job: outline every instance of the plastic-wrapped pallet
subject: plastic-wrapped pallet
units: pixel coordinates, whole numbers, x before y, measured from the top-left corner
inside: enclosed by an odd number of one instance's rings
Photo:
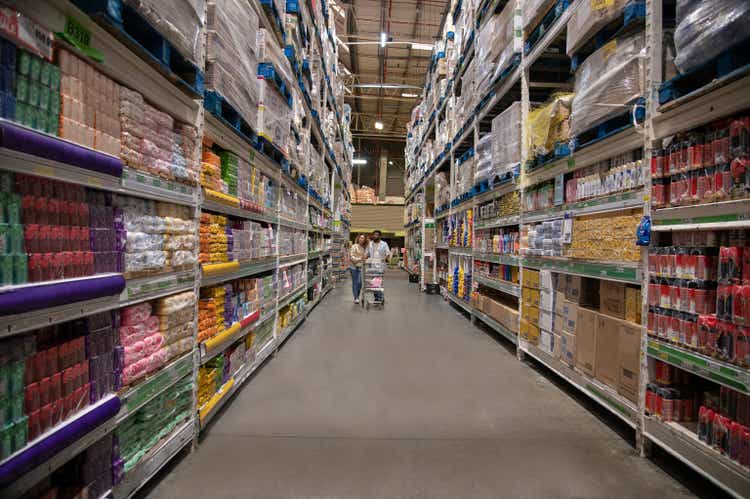
[[[580,0],[572,7],[573,11],[567,25],[566,51],[568,55],[572,55],[587,41],[597,32],[604,27],[610,22],[622,14],[624,8],[631,0],[612,0],[605,2],[598,2],[586,0]]]
[[[435,206],[438,207],[443,206],[450,203],[450,186],[449,181],[446,176],[445,172],[441,172],[436,174],[435,179]]]
[[[500,176],[511,170],[520,163],[521,153],[521,102],[515,102],[504,111],[492,120],[492,135],[494,139],[492,147],[492,161],[493,171],[491,176]]]
[[[288,60],[285,55],[283,49],[279,47],[275,34],[261,28],[257,34],[257,61],[260,63],[268,63],[272,64],[277,73],[281,76],[288,87],[291,87],[291,82],[295,81]]]
[[[461,162],[456,166],[455,191],[455,195],[460,195],[469,191],[474,185],[474,174],[475,158],[472,156]]]
[[[526,0],[521,3],[521,12],[524,32],[528,33],[539,24],[544,16],[549,11],[550,7],[544,8],[543,6],[547,4],[554,8],[555,0]]]
[[[493,147],[494,139],[494,133],[489,133],[480,139],[475,147],[476,153],[475,169],[474,178],[474,182],[478,183],[484,180],[491,179],[494,175]]]
[[[216,91],[234,107],[249,124],[256,124],[259,96],[259,87],[257,77],[257,37],[259,21],[250,3],[244,0],[224,0],[217,3],[209,1],[207,21],[208,29],[206,86]]]
[[[746,0],[717,0],[713,1],[683,0],[677,0],[677,23],[674,35],[674,40],[676,51],[676,57],[674,62],[680,72],[684,73],[697,68],[731,47],[750,39],[750,3]]]
[[[572,103],[570,122],[570,134],[574,136],[604,121],[609,117],[620,114],[630,109],[630,104],[644,93],[644,61],[645,53],[643,32],[633,34],[618,38],[601,47],[585,60],[576,73],[575,84],[575,96]]]
[[[258,81],[260,88],[260,95],[258,112],[257,129],[258,135],[267,139],[286,154],[288,153],[287,147],[290,134],[290,128],[292,111],[287,102],[269,82],[261,78]]]
[[[206,5],[205,0],[125,0],[125,4],[129,5],[146,18],[156,30],[160,33],[172,44],[176,47],[180,54],[202,70],[204,66],[203,30],[205,25]]]
[[[515,13],[515,3],[509,2],[500,13],[492,16],[479,32],[476,43],[476,85],[478,96],[483,96],[488,90],[490,85],[509,65],[514,55],[520,52],[522,47],[521,38],[515,36],[515,31],[517,20]]]
[[[554,148],[557,142],[567,142],[570,137],[569,122],[572,103],[575,94],[569,93],[559,93],[553,95],[547,103],[529,112],[527,127],[528,152],[530,158],[550,153]]]

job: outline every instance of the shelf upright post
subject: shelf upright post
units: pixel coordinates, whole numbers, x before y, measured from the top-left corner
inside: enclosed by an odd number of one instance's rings
[[[529,88],[530,68],[525,51],[521,49],[521,61],[520,65],[521,71],[521,148],[518,185],[520,191],[519,196],[519,235],[523,228],[524,222],[522,213],[524,204],[525,190],[526,163],[529,159],[528,144],[529,139],[526,125],[530,111],[530,97]],[[517,358],[521,361],[524,361],[526,343],[521,336],[521,332],[520,323],[522,315],[521,307],[522,301],[521,297],[524,281],[524,272],[523,259],[519,254],[518,263],[519,285],[518,314],[518,341],[516,351]],[[516,13],[521,11],[520,0],[516,2]]]
[[[280,169],[274,173],[274,177],[276,184],[277,195],[276,196],[276,205],[275,209],[278,222],[275,238],[276,269],[274,269],[275,283],[275,295],[273,315],[274,315],[273,324],[274,351],[273,356],[278,352],[278,326],[279,322],[278,318],[280,293],[280,273],[279,269],[281,256],[280,253],[281,211],[282,181],[281,171]]]

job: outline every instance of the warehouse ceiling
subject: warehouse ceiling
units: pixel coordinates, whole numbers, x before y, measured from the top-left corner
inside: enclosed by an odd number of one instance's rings
[[[405,146],[406,126],[410,119],[412,109],[419,101],[431,55],[431,46],[439,36],[442,21],[449,4],[448,0],[336,0],[331,4],[336,16],[336,31],[341,43],[339,47],[340,60],[345,67],[346,101],[352,108],[352,129],[355,149],[368,155],[368,164],[375,166],[378,149],[385,149],[390,160],[396,160],[403,166],[403,150]],[[384,48],[381,43],[383,32],[387,39]],[[376,128],[376,123],[382,123],[382,129]],[[364,185],[373,185],[362,180]],[[366,170],[374,172],[374,167]]]

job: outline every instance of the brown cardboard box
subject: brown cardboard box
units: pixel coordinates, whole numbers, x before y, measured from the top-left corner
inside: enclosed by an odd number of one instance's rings
[[[550,312],[539,309],[539,319],[538,324],[540,328],[551,332],[555,331],[555,316],[554,312]]]
[[[586,374],[592,377],[595,375],[597,362],[597,313],[587,309],[581,308],[578,311],[578,322],[576,332],[576,359],[575,364],[577,368]]]
[[[539,320],[539,310],[537,307],[526,305],[528,304],[522,304],[521,311],[523,319],[538,326]]]
[[[565,294],[567,289],[567,280],[565,275],[561,274],[557,274],[557,277],[555,285],[555,290],[560,293]]]
[[[513,308],[501,303],[488,298],[485,299],[485,313],[493,319],[511,331],[516,332],[518,329],[518,312],[516,308]]]
[[[526,304],[533,306],[538,307],[540,302],[540,290],[531,288],[525,287],[522,290],[522,301]]]
[[[600,313],[621,319],[625,318],[626,299],[625,290],[625,284],[606,280],[600,280],[599,309]]]
[[[564,316],[563,307],[565,299],[565,293],[557,290],[555,293],[555,313],[560,316]]]
[[[554,333],[540,329],[539,341],[538,346],[541,350],[550,355],[554,355]]]
[[[640,364],[641,328],[637,325],[626,322],[622,322],[619,334],[619,347],[618,352],[619,356],[618,367],[619,376],[617,388],[618,393],[622,395],[631,401],[637,404],[639,384],[638,383]]]
[[[569,275],[565,275],[566,286],[565,293],[565,298],[570,301],[578,303],[580,297],[581,287],[581,277]]]
[[[563,307],[563,322],[562,329],[568,332],[575,334],[577,329],[578,317],[578,307],[575,303],[565,300]]]
[[[540,298],[538,306],[539,306],[540,310],[545,310],[549,312],[553,312],[555,307],[555,301],[554,303],[555,296],[555,292],[546,290],[540,290]]]
[[[530,288],[539,289],[540,280],[539,271],[531,269],[524,268],[522,272],[523,285]]]
[[[641,324],[642,318],[642,314],[641,291],[639,287],[628,286],[625,290],[625,320],[631,322],[638,324]]]
[[[555,288],[555,283],[557,274],[553,274],[550,270],[540,270],[539,275],[539,286],[540,290],[552,292]]]
[[[622,321],[607,316],[602,314],[597,314],[596,319],[596,351],[595,374],[596,379],[616,389],[618,384],[619,363],[619,342],[620,330],[622,326]]]
[[[567,364],[571,366],[575,366],[576,353],[576,335],[567,332],[563,332],[560,337],[561,339],[561,354],[560,359]]]
[[[560,334],[564,331],[564,324],[565,320],[563,316],[556,313],[555,312],[553,319],[553,332]]]
[[[484,306],[485,296],[478,293],[474,293],[472,297],[472,306],[477,310],[482,311]]]
[[[540,332],[539,328],[535,325],[528,322],[522,319],[521,322],[521,337],[530,343],[534,345],[538,344]]]
[[[561,335],[557,333],[553,333],[554,338],[553,339],[553,356],[557,359],[562,359],[562,339]]]

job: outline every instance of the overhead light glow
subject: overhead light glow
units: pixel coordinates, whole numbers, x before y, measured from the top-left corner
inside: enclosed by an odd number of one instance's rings
[[[401,97],[410,98],[417,98],[418,96],[417,94],[407,93],[403,93],[402,92]]]
[[[411,43],[411,48],[415,50],[433,51],[433,45],[429,44],[419,43]]]
[[[374,125],[377,130],[382,130],[384,127],[383,123],[379,121],[376,121]]]
[[[366,159],[356,158],[352,160],[352,163],[355,165],[363,165],[367,164],[367,160]]]
[[[388,161],[389,166],[390,165],[393,165],[393,161]]]
[[[387,39],[387,35],[385,32],[381,32],[380,35],[380,45],[381,47],[385,47]]]

